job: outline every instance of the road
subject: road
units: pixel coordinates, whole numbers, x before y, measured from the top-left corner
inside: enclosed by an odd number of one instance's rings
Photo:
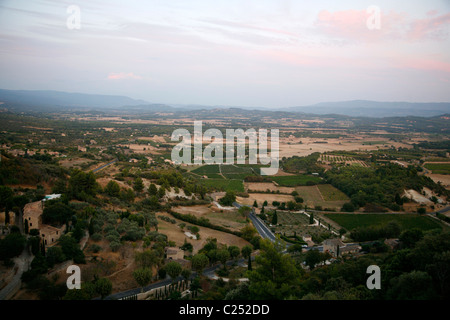
[[[28,250],[26,248],[20,256],[13,259],[18,269],[16,273],[11,280],[0,292],[0,300],[4,300],[9,299],[17,292],[21,285],[21,277],[23,273],[28,270],[33,256],[29,254]]]
[[[113,160],[112,161],[97,168],[91,171],[94,173],[96,173],[96,172],[101,170],[110,165],[118,161],[117,160],[118,159]]]
[[[448,206],[444,208],[435,212],[435,213],[439,213],[443,214],[449,211],[450,211],[450,206]]]
[[[252,211],[249,216],[249,217],[255,227],[262,238],[267,239],[268,239],[273,242],[275,242],[276,238],[275,236],[271,231],[265,224],[265,223],[260,220],[254,213],[254,209],[252,207]],[[238,209],[242,207],[242,205],[234,201],[233,205]]]

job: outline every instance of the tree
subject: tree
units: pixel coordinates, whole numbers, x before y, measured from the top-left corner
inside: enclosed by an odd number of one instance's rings
[[[278,217],[277,219],[277,214],[276,209],[273,213],[272,218],[272,222],[271,220],[272,225],[277,225]]]
[[[0,210],[1,210],[7,207],[11,207],[12,205],[13,191],[10,187],[4,186],[0,186]]]
[[[342,206],[342,211],[347,212],[354,212],[355,210],[355,209],[354,205],[350,202],[346,203]]]
[[[225,270],[226,266],[226,260],[227,262],[230,258],[230,254],[228,250],[226,249],[222,249],[217,252],[217,258],[223,265]]]
[[[417,213],[421,214],[425,214],[426,212],[426,208],[422,207],[421,207],[417,209]]]
[[[209,260],[207,256],[205,254],[201,253],[200,253],[193,256],[191,261],[193,270],[200,272],[209,264]]]
[[[105,189],[105,191],[109,196],[114,197],[119,197],[120,193],[120,188],[119,184],[115,181],[114,180],[110,180],[106,186]]]
[[[428,300],[436,298],[436,293],[433,287],[433,281],[431,277],[428,273],[421,271],[414,270],[413,272],[401,274],[398,278],[391,279],[392,286],[387,293],[388,299],[405,300]]]
[[[76,240],[69,235],[63,235],[59,238],[59,242],[63,252],[67,259],[73,259],[75,263],[85,263],[85,257],[83,252],[80,248],[79,245]]]
[[[191,243],[187,242],[186,238],[184,241],[184,244],[179,248],[183,250],[183,251],[187,251],[192,252],[193,248],[193,245]]]
[[[150,269],[154,266],[160,263],[160,258],[157,251],[155,250],[146,250],[142,252],[136,252],[135,255],[135,262],[142,268],[146,268]]]
[[[244,245],[246,246],[242,247],[241,252],[243,256],[243,257],[247,258],[252,255],[251,254],[253,250],[251,246],[249,245]]]
[[[65,224],[75,215],[75,211],[69,206],[58,200],[50,200],[52,201],[47,201],[45,207],[43,211],[42,217],[43,223],[47,224],[56,225],[61,225]]]
[[[67,290],[65,295],[62,300],[92,300],[95,296],[95,285],[90,282],[86,282],[81,284],[81,289],[73,290]]]
[[[236,196],[234,192],[232,191],[227,191],[225,195],[225,196],[220,199],[219,198],[219,203],[224,206],[232,206],[233,204],[236,200]]]
[[[247,217],[248,217],[248,216],[252,210],[250,207],[246,206],[241,206],[238,210],[238,211],[242,216]]]
[[[404,231],[400,234],[399,239],[401,242],[403,247],[408,248],[413,248],[417,242],[423,238],[423,231],[417,228],[412,228],[414,229],[408,229]]]
[[[240,230],[241,232],[241,237],[246,240],[249,241],[257,234],[257,230],[253,227],[247,224],[247,225]]]
[[[183,269],[181,272],[181,276],[186,280],[188,280],[190,278],[191,274],[192,273],[190,269]]]
[[[7,260],[19,255],[20,255],[25,247],[26,242],[26,238],[22,235],[19,233],[10,233],[2,240],[0,240],[0,260]]]
[[[146,267],[145,268],[141,268],[137,269],[133,272],[133,276],[138,285],[141,287],[141,292],[143,292],[143,287],[150,283],[150,282],[152,279],[153,274],[151,269]]]
[[[256,258],[257,268],[249,272],[249,277],[250,283],[249,290],[253,299],[283,299],[288,297],[295,293],[299,286],[300,272],[296,267],[293,259],[288,255],[282,253],[281,247],[264,238],[261,242],[261,252]]]
[[[239,248],[239,247],[232,245],[234,246],[230,246],[229,245],[228,250],[230,254],[231,259],[235,259],[236,258],[240,255],[241,251]]]
[[[69,194],[73,197],[79,200],[85,200],[89,196],[95,196],[99,187],[93,172],[86,173],[79,169],[75,169],[71,172],[71,176],[69,180]]]
[[[290,211],[295,210],[296,206],[296,203],[292,201],[288,201],[287,204],[288,211],[289,209]]]
[[[151,183],[148,189],[148,192],[151,196],[156,195],[157,195],[158,190],[155,184]]]
[[[99,278],[95,283],[95,289],[96,293],[100,295],[102,300],[106,297],[111,294],[112,290],[112,282],[107,278]]]
[[[312,212],[309,217],[309,223],[310,225],[314,224],[314,215]]]
[[[133,187],[135,191],[139,193],[140,191],[141,193],[144,188],[143,180],[139,177],[134,180],[134,187]]]
[[[317,250],[313,249],[311,249],[306,253],[305,258],[304,260],[306,264],[310,269],[311,270],[319,263],[326,260],[329,256],[330,255],[322,253]]]
[[[299,203],[303,203],[304,201],[305,200],[301,197],[297,196],[294,198],[295,202]]]
[[[172,282],[173,281],[181,274],[182,268],[180,264],[174,261],[170,261],[172,262],[167,263],[165,267],[167,274],[172,278]]]
[[[257,202],[258,201],[254,200],[253,207],[257,208],[258,206]]]

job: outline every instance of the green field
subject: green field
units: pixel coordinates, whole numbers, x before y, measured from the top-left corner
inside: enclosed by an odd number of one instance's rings
[[[192,172],[199,175],[205,175],[209,176],[211,174],[220,174],[219,165],[215,164],[212,165],[205,165],[197,168],[191,171]]]
[[[386,224],[391,221],[397,221],[402,229],[418,228],[424,231],[437,228],[442,229],[442,224],[427,216],[423,216],[416,214],[326,214],[326,217],[329,218],[348,230],[354,229],[358,227],[366,227],[373,226],[378,227]]]
[[[203,180],[199,180],[199,183],[207,187],[212,188],[223,191],[227,191],[244,192],[244,185],[242,180],[219,179],[201,179]]]
[[[251,167],[246,166],[232,165],[221,165],[220,169],[223,175],[228,179],[239,179],[243,180],[246,176],[253,175],[254,175],[254,173]]]
[[[427,163],[423,166],[428,169],[432,171],[432,173],[437,174],[450,174],[450,163]]]
[[[306,175],[293,175],[291,176],[277,176],[269,177],[272,181],[276,182],[278,185],[283,186],[289,187],[302,186],[307,185],[307,182],[310,181],[316,184],[320,182],[321,180],[319,177]]]
[[[333,201],[348,200],[349,198],[342,192],[331,185],[329,184],[319,184],[317,186],[325,201]]]
[[[364,145],[372,145],[385,144],[389,143],[386,141],[365,141],[361,144]]]

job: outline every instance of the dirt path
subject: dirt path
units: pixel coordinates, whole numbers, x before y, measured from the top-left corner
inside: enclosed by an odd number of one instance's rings
[[[219,174],[225,179],[227,178],[223,175],[222,170],[222,166],[223,165],[219,164]]]

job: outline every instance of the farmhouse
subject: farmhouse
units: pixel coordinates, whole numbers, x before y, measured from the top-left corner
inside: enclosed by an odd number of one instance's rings
[[[178,248],[172,247],[167,247],[165,248],[166,262],[168,262],[173,261],[178,263],[183,267],[189,267],[190,265],[190,261],[185,259],[184,258],[184,251]]]
[[[341,240],[337,238],[335,239],[328,239],[323,242],[323,251],[326,252],[330,253],[333,257],[338,257],[338,256],[350,253],[357,253],[361,250],[361,246],[357,244],[351,243],[346,244],[341,241]]]
[[[44,200],[26,204],[24,208],[23,219],[24,224],[28,224],[28,229],[38,229],[40,237],[45,245],[51,245],[57,241],[64,232],[64,225],[58,228],[42,223],[42,215],[44,207]],[[50,195],[54,198],[55,195]]]

